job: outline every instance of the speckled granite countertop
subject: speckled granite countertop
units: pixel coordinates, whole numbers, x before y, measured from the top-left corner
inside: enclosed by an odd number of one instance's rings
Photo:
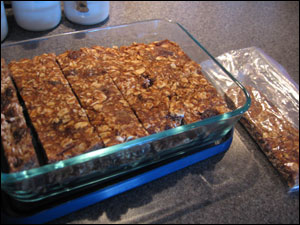
[[[299,194],[289,195],[285,184],[243,128],[238,124],[235,131],[233,143],[226,154],[217,156],[179,171],[155,181],[58,219],[52,222],[59,223],[299,223]],[[151,2],[147,2],[110,2],[110,18],[102,27],[110,26],[144,20],[162,18],[179,22],[215,56],[219,55],[230,50],[256,46],[262,49],[284,67],[295,81],[299,84],[299,2]],[[9,32],[6,43],[100,26],[83,26],[72,24],[63,17],[59,26],[52,30],[45,32],[28,32],[18,27],[13,18],[11,10],[7,10],[9,26]]]

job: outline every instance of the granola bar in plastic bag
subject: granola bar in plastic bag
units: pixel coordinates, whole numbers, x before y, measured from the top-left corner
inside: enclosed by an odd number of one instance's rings
[[[287,182],[291,192],[295,191],[299,191],[299,87],[290,77],[284,68],[260,49],[255,47],[251,47],[243,49],[234,50],[224,54],[216,58],[219,63],[246,87],[251,97],[251,106],[241,119],[241,122],[263,151],[273,165]],[[240,92],[241,90],[232,87],[233,82],[228,77],[212,60],[208,60],[201,63],[202,69],[211,79],[218,86],[221,81],[226,81],[227,87],[222,90],[229,104],[233,108],[237,108],[242,101],[243,96]]]

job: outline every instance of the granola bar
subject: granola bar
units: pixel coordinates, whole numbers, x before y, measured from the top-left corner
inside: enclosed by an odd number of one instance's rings
[[[8,162],[10,172],[16,172],[37,167],[39,166],[32,140],[29,128],[27,127],[23,112],[22,106],[20,104],[17,97],[16,90],[10,77],[8,68],[6,64],[4,59],[1,59],[1,140],[3,145],[4,151],[6,157]]]
[[[189,58],[179,46],[179,45],[168,40],[162,40],[164,41],[159,41],[149,44],[151,58],[155,58],[152,62],[150,73],[154,74],[160,80],[164,81],[165,85],[164,89],[167,87],[171,93],[171,98],[169,111],[171,115],[175,115],[177,116],[184,115],[184,123],[188,124],[214,116],[225,113],[229,111],[223,98],[218,93],[214,86],[210,83],[202,73],[200,65]]]
[[[110,146],[148,135],[148,132],[143,127],[113,82],[109,75],[110,71],[108,67],[97,61],[98,57],[97,51],[93,49],[83,48],[78,51],[68,51],[58,56],[57,59],[61,67],[64,74],[70,83],[74,91],[78,97],[91,122],[98,132],[106,146]]]
[[[28,59],[21,60],[17,62],[11,62],[9,65],[11,72],[21,96],[24,101],[32,123],[38,135],[39,140],[42,144],[48,158],[49,163],[69,158],[91,150],[97,149],[103,146],[102,140],[97,134],[91,125],[85,112],[81,107],[56,62],[56,58],[55,54],[42,54],[44,55],[34,57],[32,60]]]
[[[292,126],[292,125],[281,113],[276,106],[273,105],[261,92],[250,86],[246,86],[252,100],[252,103],[249,109],[240,121],[246,128],[261,148],[272,164],[287,181],[289,186],[293,186],[297,176],[299,173],[299,130]],[[243,94],[241,89],[230,88],[227,93],[227,98],[231,105],[234,107],[241,105],[245,100],[244,94]]]

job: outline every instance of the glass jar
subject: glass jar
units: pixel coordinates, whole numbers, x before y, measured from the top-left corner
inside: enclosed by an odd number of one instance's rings
[[[104,21],[108,18],[109,14],[109,1],[64,1],[64,13],[67,19],[71,21],[72,22],[83,25],[91,25],[103,22]]]
[[[12,1],[12,5],[15,18],[16,21],[19,26],[27,30],[34,31],[43,31],[51,29],[55,27],[60,23],[61,17],[61,6],[60,1]]]
[[[8,26],[7,21],[6,14],[3,1],[1,1],[1,43],[4,40],[7,35],[8,31]]]

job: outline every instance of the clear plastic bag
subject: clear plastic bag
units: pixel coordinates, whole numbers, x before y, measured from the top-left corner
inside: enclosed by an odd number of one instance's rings
[[[255,47],[252,47],[238,50],[234,50],[217,57],[218,62],[238,80],[248,88],[252,101],[252,105],[241,121],[251,135],[257,142],[272,163],[288,182],[289,186],[291,187],[290,191],[299,191],[299,87],[290,77],[284,68],[260,49]],[[212,60],[208,60],[201,63],[202,68],[204,73],[213,78],[212,82],[219,84],[225,80],[227,85],[227,89],[224,93],[225,96],[230,98],[234,107],[238,107],[239,93],[234,91],[231,87],[233,82]]]

